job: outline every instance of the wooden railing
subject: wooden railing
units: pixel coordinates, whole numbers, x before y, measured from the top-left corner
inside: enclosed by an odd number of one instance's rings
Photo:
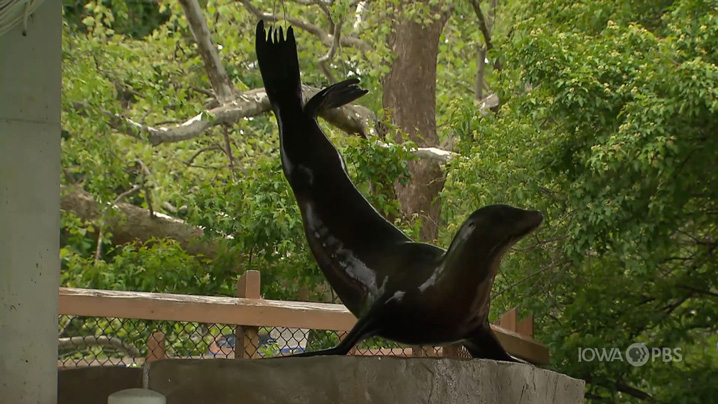
[[[237,325],[237,340],[235,349],[237,358],[257,358],[258,327],[283,327],[324,330],[349,331],[356,322],[356,318],[342,305],[336,304],[269,300],[261,298],[259,293],[260,275],[258,271],[248,271],[239,279],[236,298],[86,289],[59,288],[59,314],[64,315],[209,323]],[[536,364],[549,364],[549,354],[546,347],[533,339],[533,321],[530,317],[519,324],[516,311],[512,310],[502,317],[492,328],[502,344],[509,353]],[[153,335],[148,346],[148,361],[165,357],[162,335]],[[415,349],[412,356],[433,356],[428,349]],[[447,347],[442,350],[442,356],[457,356],[457,350]],[[370,354],[395,354],[390,350],[379,350]]]

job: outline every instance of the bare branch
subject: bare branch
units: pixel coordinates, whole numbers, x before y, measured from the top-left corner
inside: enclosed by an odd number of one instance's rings
[[[478,54],[477,67],[477,71],[475,81],[475,86],[474,90],[475,102],[480,103],[483,98],[483,94],[485,71],[485,63],[487,51],[486,47],[480,47]]]
[[[616,390],[622,392],[637,398],[641,400],[653,401],[653,397],[646,392],[626,384],[620,381],[616,381],[615,386]]]
[[[178,0],[184,10],[191,31],[198,46],[198,49],[204,63],[207,74],[219,102],[223,104],[234,99],[233,86],[219,58],[216,46],[212,40],[206,21],[197,0]]]
[[[147,185],[147,179],[152,175],[148,167],[143,160],[139,159],[138,158],[137,162],[140,166],[142,170],[141,183],[147,205],[148,205],[150,217],[154,217],[154,211],[152,203],[151,195],[149,189]]]
[[[99,227],[98,234],[98,239],[94,258],[96,262],[101,258],[102,250],[103,239],[104,227],[105,227],[103,222]],[[119,202],[127,196],[141,189],[140,185],[134,184],[130,189],[118,195],[114,200],[113,204],[117,204]]]
[[[140,185],[134,184],[130,189],[118,195],[115,199],[113,203],[116,204],[118,203],[127,196],[141,189]]]
[[[698,294],[710,296],[714,297],[718,297],[718,293],[693,287],[688,285],[678,284],[677,287],[682,289],[689,290]]]
[[[417,148],[412,148],[411,151],[416,157],[420,158],[437,160],[441,164],[445,164],[452,158],[456,156],[456,153],[432,147],[421,147]],[[379,146],[387,148],[391,146],[383,142],[378,142]]]
[[[225,142],[225,153],[228,159],[228,166],[232,180],[235,180],[234,165],[234,159],[232,154],[231,145],[231,141],[229,135],[229,126],[224,124],[223,131],[223,135]]]
[[[550,269],[559,268],[559,271],[564,270],[565,266],[573,262],[569,260],[558,263],[552,263],[537,270],[516,281],[500,290],[494,293],[491,298],[495,299],[507,291],[510,290],[524,282]]]
[[[478,19],[480,29],[484,38],[485,43],[485,47],[487,51],[492,49],[493,45],[491,39],[491,32],[483,13],[480,7],[480,0],[472,0],[471,3],[475,13]]]
[[[335,83],[336,81],[333,76],[330,69],[329,65],[335,54],[337,49],[340,45],[341,33],[341,29],[343,21],[340,19],[338,23],[335,24],[334,28],[334,32],[332,44],[328,52],[318,60],[320,67],[331,83]]]
[[[300,4],[309,6],[310,5],[315,5],[319,6],[327,17],[331,25],[330,30],[334,31],[333,23],[331,17],[331,10],[327,4],[321,0],[291,0],[294,2]]]
[[[498,0],[491,0],[489,8],[488,15],[487,27],[489,32],[492,32],[494,24],[495,24],[495,18],[496,14],[495,12],[498,5]]]
[[[184,141],[198,137],[213,126],[226,124],[231,125],[244,118],[257,116],[270,110],[269,100],[263,87],[245,92],[229,103],[203,112],[179,125],[164,127],[153,127],[107,111],[101,111],[108,119],[109,125],[120,133],[142,140],[146,140],[153,145]],[[334,126],[350,134],[358,134],[363,137],[368,137],[373,123],[376,119],[375,114],[367,108],[359,105],[346,105],[339,108],[322,111],[320,115]],[[319,89],[303,85],[302,89],[305,100],[317,93]],[[78,111],[88,111],[90,107],[82,103],[74,102],[73,106]]]
[[[308,32],[312,34],[316,37],[326,46],[331,47],[333,40],[333,35],[328,34],[325,30],[311,23],[292,17],[287,17],[286,21],[292,25]],[[250,0],[241,0],[242,4],[253,14],[259,18],[267,22],[277,22],[283,19],[283,18],[274,14],[266,13],[262,12],[252,5]],[[345,46],[355,48],[363,52],[367,52],[371,50],[371,46],[358,38],[349,36],[341,38],[340,42],[342,46]]]
[[[212,98],[216,98],[216,95],[211,91],[201,88],[194,86],[190,86],[189,88],[194,91],[205,95]]]
[[[201,154],[207,151],[216,150],[221,150],[223,149],[216,145],[211,146],[205,147],[199,150],[192,156],[190,158],[186,163],[186,165],[191,166],[195,159]]]

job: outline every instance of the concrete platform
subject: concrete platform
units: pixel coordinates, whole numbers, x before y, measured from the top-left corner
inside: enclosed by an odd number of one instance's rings
[[[314,357],[252,360],[164,360],[145,365],[144,386],[166,395],[168,404],[281,404],[305,404],[370,403],[402,404],[406,403],[457,404],[472,403],[501,404],[583,404],[584,381],[531,366],[485,360],[464,360],[421,358],[361,357]]]
[[[58,404],[107,404],[109,394],[125,389],[142,387],[142,368],[134,368],[107,366],[108,367],[97,366],[92,367],[58,370]]]

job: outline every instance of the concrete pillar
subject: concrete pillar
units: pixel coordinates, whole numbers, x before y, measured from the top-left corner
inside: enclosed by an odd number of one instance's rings
[[[46,0],[27,20],[26,36],[22,36],[23,26],[17,26],[0,37],[0,403],[7,404],[57,403],[57,357],[59,258],[59,217],[61,70],[61,1]]]

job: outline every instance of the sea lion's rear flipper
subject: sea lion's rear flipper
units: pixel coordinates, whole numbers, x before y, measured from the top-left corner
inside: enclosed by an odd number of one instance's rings
[[[513,356],[506,352],[491,329],[488,323],[486,323],[473,332],[471,336],[464,341],[463,344],[472,356],[474,358],[480,358],[513,362],[528,363]]]
[[[338,345],[333,348],[318,351],[306,352],[290,356],[293,357],[327,356],[332,355],[346,355],[358,342],[367,337],[373,336],[376,332],[375,328],[376,320],[376,318],[368,314],[362,316],[346,336]]]
[[[309,100],[304,107],[304,111],[307,116],[314,118],[323,110],[335,108],[345,105],[365,95],[369,91],[362,89],[358,86],[359,80],[355,78],[342,81],[332,85],[320,91]]]
[[[260,20],[256,29],[255,48],[259,66],[265,89],[273,108],[281,107],[301,108],[301,86],[299,65],[294,35],[292,27],[287,28],[285,39],[282,28],[268,28],[268,38],[264,28],[264,23]]]

